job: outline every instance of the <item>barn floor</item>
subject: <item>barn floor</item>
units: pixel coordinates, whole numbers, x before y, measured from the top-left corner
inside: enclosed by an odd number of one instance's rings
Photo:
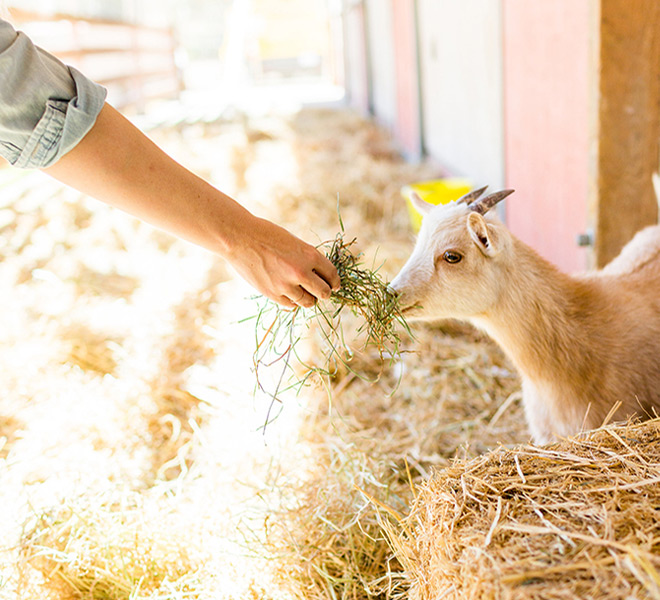
[[[416,340],[406,339],[403,357],[374,384],[342,372],[331,382],[332,394],[313,384],[286,398],[276,420],[263,429],[271,398],[256,393],[252,364],[257,306],[250,289],[213,255],[61,186],[44,175],[0,169],[0,575],[0,598],[346,598],[387,597],[406,588],[406,580],[387,542],[381,523],[406,514],[416,484],[457,456],[474,456],[499,445],[527,441],[516,376],[497,347],[470,329],[453,324],[414,326]],[[154,129],[149,133],[174,157],[258,213],[280,223],[314,244],[336,236],[338,197],[347,238],[356,237],[367,262],[383,263],[381,274],[391,279],[406,258],[413,241],[399,189],[403,184],[438,175],[432,166],[411,166],[401,160],[382,131],[348,111],[308,110],[293,115],[192,122]],[[354,370],[367,376],[379,370],[377,357],[368,351],[355,355]],[[313,358],[320,343],[310,330],[306,353]]]

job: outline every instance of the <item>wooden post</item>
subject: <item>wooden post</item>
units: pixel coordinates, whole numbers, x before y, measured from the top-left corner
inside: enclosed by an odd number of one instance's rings
[[[657,0],[600,0],[599,29],[599,67],[597,106],[597,149],[595,181],[597,188],[594,221],[594,261],[596,266],[603,266],[613,258],[638,230],[658,221],[658,210],[652,184],[652,174],[660,168],[660,4]]]

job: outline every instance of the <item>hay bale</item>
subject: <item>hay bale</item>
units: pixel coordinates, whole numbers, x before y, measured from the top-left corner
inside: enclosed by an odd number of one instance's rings
[[[593,598],[597,599],[660,598],[660,419],[647,423],[605,428],[547,447],[522,446],[511,449],[501,448],[471,460],[458,461],[426,482],[407,519],[392,539],[411,579],[411,599],[503,598],[514,599]]]

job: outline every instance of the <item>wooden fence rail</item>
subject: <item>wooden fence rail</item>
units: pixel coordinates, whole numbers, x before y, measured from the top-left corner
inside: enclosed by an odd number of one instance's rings
[[[130,112],[142,112],[150,99],[177,97],[182,89],[182,77],[175,60],[176,42],[172,28],[158,28],[120,22],[82,18],[61,14],[45,16],[13,9],[10,12],[10,18],[15,27],[24,31],[35,43],[107,88],[109,102],[119,109]]]

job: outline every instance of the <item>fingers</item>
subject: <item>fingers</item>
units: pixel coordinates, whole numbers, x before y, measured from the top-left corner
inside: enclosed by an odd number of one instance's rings
[[[304,281],[297,285],[293,284],[289,290],[280,295],[267,293],[264,295],[286,308],[294,308],[298,307],[309,308],[313,307],[316,303],[318,299],[329,299],[332,291],[329,285],[315,273],[307,277],[298,277]]]
[[[277,296],[267,296],[272,300],[276,302],[286,309],[294,309],[299,307],[310,308],[316,304],[316,298],[300,287],[299,287],[285,295]]]
[[[325,300],[330,298],[333,291],[337,291],[340,287],[340,278],[334,265],[325,257],[318,253],[313,268],[302,277],[299,285],[306,294],[303,298],[303,302],[309,302],[309,297],[314,299]]]
[[[271,298],[271,300],[273,300],[279,304],[284,308],[290,309],[294,309],[298,306],[287,297],[285,296],[278,296],[280,297]]]
[[[298,306],[309,308],[313,306],[317,300],[326,300],[330,298],[333,291],[340,288],[340,278],[334,265],[317,250],[313,249],[314,255],[308,255],[307,264],[307,270],[299,270],[293,279],[298,285],[289,292],[284,294],[289,300]]]
[[[319,276],[315,270],[300,283],[302,289],[304,290],[315,299],[326,300],[330,298],[332,290],[326,281]]]
[[[299,307],[309,308],[315,305],[316,301],[329,299],[333,291],[340,289],[340,278],[334,265],[316,248],[267,221],[259,220],[262,226],[258,231],[257,241],[250,237],[251,244],[241,248],[242,252],[235,252],[232,256],[234,266],[252,285],[272,300],[289,309]]]
[[[296,305],[305,308],[311,308],[316,304],[317,298],[299,286],[296,292],[292,292],[292,294],[287,298]]]
[[[337,291],[340,289],[341,281],[336,268],[331,261],[321,254],[319,252],[319,261],[317,265],[313,270],[314,272],[328,284],[332,291]]]

